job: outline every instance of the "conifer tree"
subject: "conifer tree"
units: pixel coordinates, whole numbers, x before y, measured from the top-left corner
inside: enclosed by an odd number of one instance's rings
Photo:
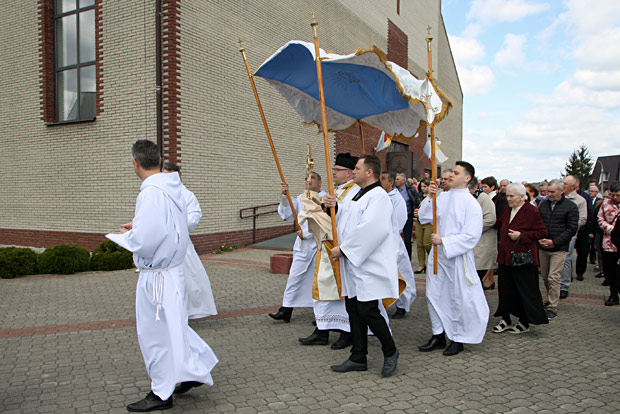
[[[586,190],[588,186],[589,179],[592,171],[593,161],[585,144],[583,144],[570,155],[569,159],[565,166],[565,172],[562,176],[572,175],[576,177],[580,180],[580,188]]]

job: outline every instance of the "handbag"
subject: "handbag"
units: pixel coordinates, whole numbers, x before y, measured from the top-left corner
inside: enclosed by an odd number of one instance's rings
[[[521,234],[516,241],[512,251],[511,252],[510,262],[510,266],[518,268],[528,266],[534,266],[534,259],[530,249],[526,252],[521,253],[517,253],[514,251],[519,243],[521,239]]]

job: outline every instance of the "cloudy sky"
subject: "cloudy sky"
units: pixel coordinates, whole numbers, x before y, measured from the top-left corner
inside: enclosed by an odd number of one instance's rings
[[[442,0],[442,12],[464,95],[463,114],[463,158],[475,164],[479,178],[491,175],[516,181],[537,181],[560,176],[570,155],[581,143],[587,146],[593,159],[599,156],[620,154],[620,0],[547,0]]]

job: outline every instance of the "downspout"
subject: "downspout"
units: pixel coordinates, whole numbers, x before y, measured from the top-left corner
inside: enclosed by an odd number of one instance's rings
[[[156,0],[156,59],[156,95],[157,99],[156,103],[157,111],[157,143],[160,153],[161,163],[160,167],[162,167],[164,158],[163,141],[163,109],[162,86],[162,33],[161,29],[162,7],[162,0]]]

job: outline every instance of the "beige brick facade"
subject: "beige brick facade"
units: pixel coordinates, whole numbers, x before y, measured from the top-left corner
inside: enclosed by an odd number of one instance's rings
[[[179,65],[178,154],[186,186],[197,195],[203,210],[203,220],[193,234],[199,238],[204,235],[203,252],[213,244],[245,239],[241,235],[251,231],[252,221],[239,219],[239,209],[279,201],[279,179],[237,43],[242,38],[253,71],[288,39],[312,40],[311,13],[316,10],[321,48],[347,54],[360,47],[375,45],[386,51],[388,18],[408,35],[408,68],[421,79],[426,71],[425,26],[432,25],[435,78],[455,106],[436,131],[451,162],[461,157],[462,95],[442,21],[439,1],[402,1],[399,16],[394,2],[365,0],[315,1],[290,0],[286,1],[251,0],[227,1],[203,0],[180,0],[178,9]],[[53,237],[41,232],[40,245],[52,245],[59,232],[91,234],[95,240],[131,218],[140,183],[131,166],[130,146],[137,138],[156,140],[155,1],[101,0],[100,5],[100,38],[103,108],[96,121],[48,127],[41,117],[39,14],[36,2],[23,2],[22,6],[0,10],[0,129],[0,144],[4,168],[0,181],[0,244],[19,244],[19,234],[28,234],[28,244],[33,245],[39,231],[55,232]],[[317,171],[326,179],[322,136],[315,127],[302,126],[298,116],[278,93],[259,77],[255,80],[286,179],[295,195],[302,190],[306,143],[311,144]],[[276,215],[258,218],[259,228],[271,228],[284,225]],[[332,160],[334,144],[331,136]]]

